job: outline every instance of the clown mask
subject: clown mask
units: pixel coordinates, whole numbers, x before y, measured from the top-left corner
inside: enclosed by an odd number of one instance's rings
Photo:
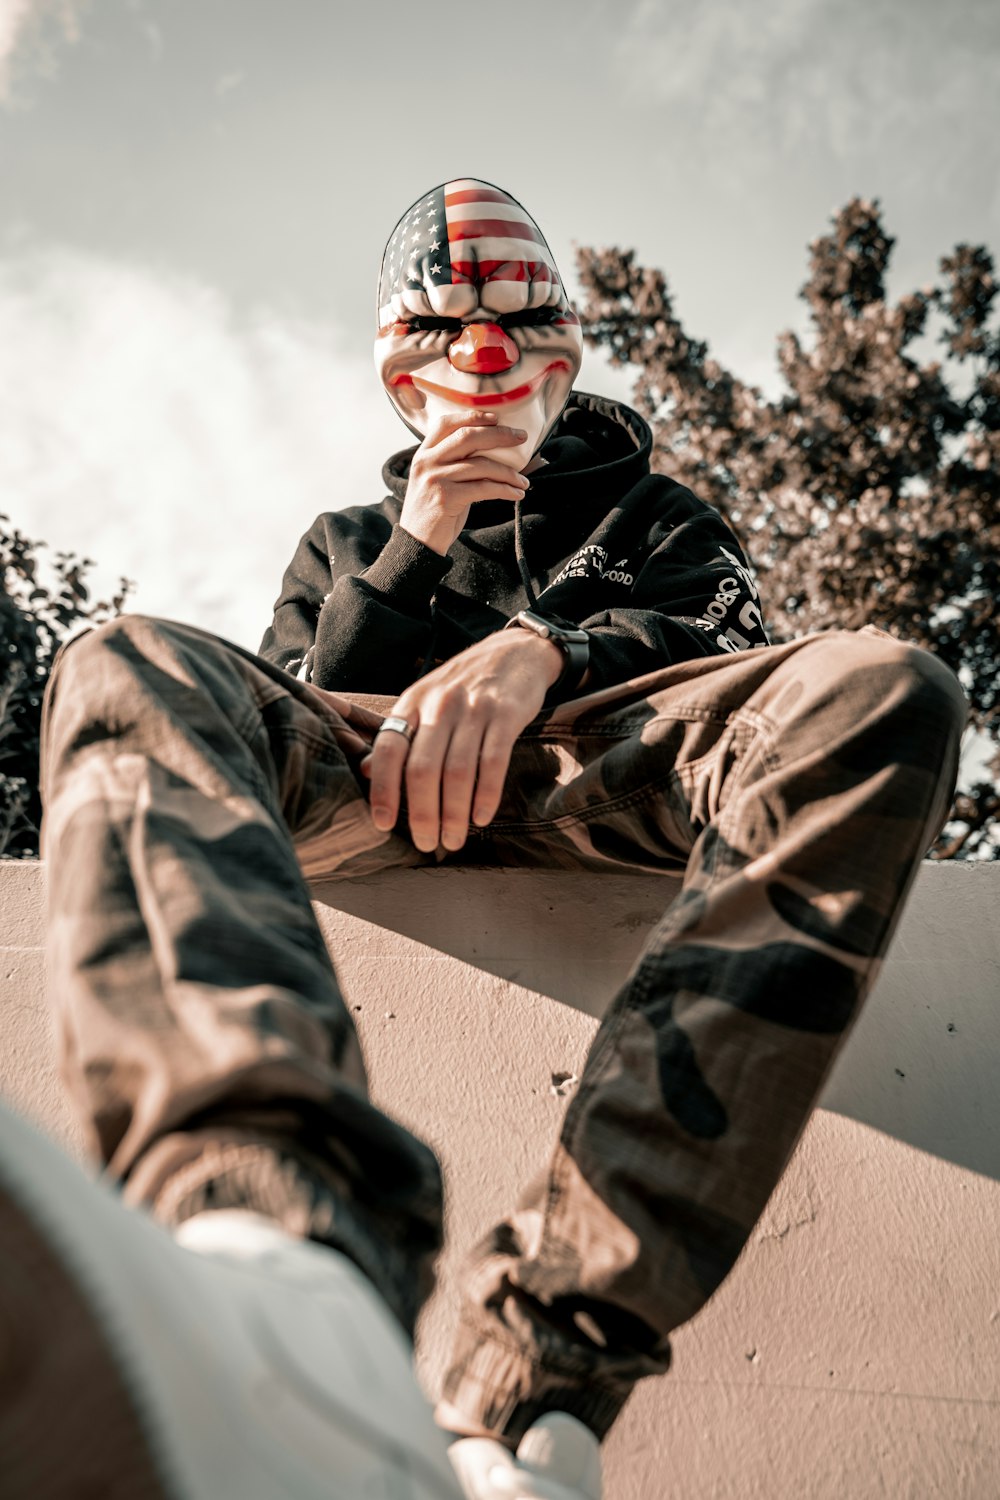
[[[528,465],[562,412],[582,360],[580,321],[572,310],[548,245],[536,224],[508,193],[476,179],[459,179],[435,188],[414,204],[395,228],[384,253],[379,283],[376,364],[386,390],[407,427],[422,438],[443,415],[493,411],[502,423],[527,430],[527,441],[517,447],[490,448],[490,457],[522,469]]]

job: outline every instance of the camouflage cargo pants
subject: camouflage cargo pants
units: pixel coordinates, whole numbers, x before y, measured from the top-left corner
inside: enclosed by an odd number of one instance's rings
[[[599,1029],[549,1170],[477,1250],[467,1274],[465,1308],[444,1394],[470,1417],[514,1441],[543,1408],[570,1410],[603,1435],[638,1378],[667,1369],[670,1331],[696,1313],[731,1268],[789,1157],[835,1056],[871,984],[915,872],[949,807],[966,704],[954,675],[925,653],[868,630],[815,635],[791,644],[681,664],[560,707],[534,722],[517,743],[503,803],[491,828],[473,832],[465,859],[572,869],[686,871],[684,882]],[[66,1077],[101,1157],[130,1198],[172,1223],[210,1206],[250,1206],[346,1251],[368,1272],[409,1329],[429,1287],[441,1232],[441,1182],[432,1152],[370,1105],[360,1050],[310,905],[307,880],[427,861],[403,835],[376,832],[367,813],[357,734],[308,687],[246,652],[188,627],[131,616],[83,636],[62,653],[50,687],[43,744],[50,896],[50,979]]]

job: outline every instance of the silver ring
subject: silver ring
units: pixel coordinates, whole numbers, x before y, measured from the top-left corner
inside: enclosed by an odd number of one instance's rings
[[[408,744],[412,743],[416,730],[406,719],[400,716],[387,716],[378,729],[377,734],[389,731],[401,734],[406,740]]]

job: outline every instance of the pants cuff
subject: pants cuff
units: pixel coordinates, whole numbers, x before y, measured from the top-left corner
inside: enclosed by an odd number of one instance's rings
[[[602,1441],[631,1393],[635,1381],[599,1381],[591,1374],[548,1356],[544,1365],[516,1345],[498,1341],[466,1323],[460,1326],[452,1362],[444,1379],[442,1398],[454,1406],[469,1420],[515,1448],[524,1434],[546,1411],[563,1411],[579,1419]]]
[[[190,1137],[174,1139],[189,1151],[197,1140],[198,1151],[161,1178],[153,1192],[141,1190],[142,1166],[126,1186],[125,1198],[144,1202],[155,1219],[173,1228],[199,1213],[222,1209],[248,1209],[272,1220],[291,1235],[327,1245],[350,1258],[373,1284],[412,1341],[418,1314],[434,1285],[435,1236],[422,1225],[387,1222],[394,1216],[357,1201],[337,1171],[292,1151],[257,1141]]]

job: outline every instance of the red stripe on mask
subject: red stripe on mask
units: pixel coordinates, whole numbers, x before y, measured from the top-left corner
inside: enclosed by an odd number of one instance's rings
[[[500,190],[483,186],[472,189],[462,189],[445,192],[445,206],[470,202],[495,202],[507,204],[516,207],[509,195]]]
[[[537,233],[533,226],[527,223],[497,219],[463,219],[448,221],[448,233],[450,242],[481,237],[524,239],[540,245]]]

